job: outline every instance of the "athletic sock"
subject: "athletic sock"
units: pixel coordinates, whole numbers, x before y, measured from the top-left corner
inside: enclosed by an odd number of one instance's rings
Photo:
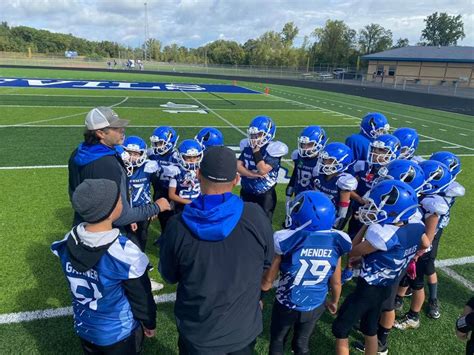
[[[412,319],[417,320],[419,319],[419,312],[417,312],[413,311],[410,307],[410,309],[407,315],[408,315],[408,317]]]
[[[387,338],[389,334],[391,329],[389,329],[382,327],[379,323],[377,334],[378,339],[381,344],[385,345],[387,341]]]
[[[434,283],[432,284],[428,283],[429,294],[429,298],[430,300],[434,300],[437,299],[437,289],[438,283]]]

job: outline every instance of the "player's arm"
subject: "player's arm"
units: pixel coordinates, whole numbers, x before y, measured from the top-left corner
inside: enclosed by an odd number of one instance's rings
[[[237,170],[240,175],[245,177],[252,178],[258,178],[262,177],[260,175],[249,170],[244,166],[243,161],[239,160],[237,162]]]
[[[330,279],[330,283],[331,295],[330,301],[325,304],[331,314],[335,314],[337,310],[337,306],[340,298],[342,288],[341,277],[341,257],[339,257],[337,265],[335,270],[333,274]]]
[[[366,232],[368,227],[367,225],[363,225],[354,238],[352,242],[352,245],[353,247],[361,243],[364,236]]]
[[[261,152],[259,147],[257,147],[252,150],[254,159],[256,164],[257,171],[260,176],[263,176],[267,174],[273,169],[272,165],[266,163]]]
[[[281,255],[275,255],[271,265],[270,268],[265,271],[262,277],[261,286],[262,291],[266,292],[272,288],[273,283],[277,277],[278,275],[281,262]]]
[[[430,245],[433,241],[437,230],[437,226],[439,221],[439,216],[435,213],[428,216],[425,220],[425,233],[429,239]]]
[[[361,205],[363,205],[365,204],[365,200],[360,196],[358,195],[356,191],[351,191],[350,194],[350,199],[355,201]]]
[[[426,236],[426,232],[424,235],[423,233],[421,240],[419,249],[422,250],[429,248],[431,244],[431,242],[427,235]]]
[[[472,298],[464,308],[463,313],[457,320],[456,323],[456,334],[459,339],[463,340],[467,340],[467,335],[470,331],[474,330],[474,311],[472,307],[471,309]]]
[[[294,187],[296,182],[297,176],[297,170],[295,165],[290,180],[288,184],[285,192],[286,196],[286,200],[288,203],[288,201],[292,196],[294,193]]]

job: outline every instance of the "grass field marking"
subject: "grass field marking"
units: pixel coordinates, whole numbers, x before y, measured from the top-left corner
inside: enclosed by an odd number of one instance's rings
[[[20,312],[5,314],[0,314],[0,324],[9,324],[25,322],[44,319],[60,317],[73,315],[73,307],[63,307],[61,308],[56,308],[25,312]],[[168,293],[154,296],[154,300],[156,304],[171,302],[174,302],[176,299],[176,293]]]
[[[447,267],[441,267],[440,270],[441,270],[445,273],[451,278],[457,281],[467,288],[471,290],[470,291],[474,292],[474,284],[450,268],[446,266]]]
[[[422,139],[418,141],[421,143],[435,142],[437,140],[431,139]]]
[[[384,109],[382,111],[387,113],[391,115],[395,115],[420,121],[428,122],[432,124],[436,124],[452,128],[456,128],[461,130],[474,131],[474,129],[470,129],[451,125],[452,124],[447,124],[420,118],[416,117],[388,111]],[[367,106],[354,104],[355,103],[346,103],[348,102],[332,99],[327,99],[326,97],[326,100],[331,101],[338,103],[342,103],[346,105],[349,104],[353,106],[358,107],[365,108],[371,110],[372,108]],[[277,91],[287,94],[288,94],[286,91],[279,89],[278,89],[274,91]],[[454,114],[463,115],[461,114],[456,113],[452,112],[448,112]],[[311,97],[307,94],[302,94],[308,97]],[[395,103],[389,102],[391,103],[389,104],[397,104]],[[278,97],[280,96],[275,96]],[[335,104],[330,104],[333,105]]]
[[[200,102],[199,100],[195,98],[187,92],[181,90],[179,91],[192,99],[207,110],[209,111],[226,123],[230,126],[232,127],[246,137],[247,135],[247,133],[242,130],[238,127],[236,126],[232,123],[216,112]]]
[[[0,314],[0,324],[11,324],[58,317],[69,316],[73,314],[73,310],[72,307],[63,307],[59,308],[56,308],[32,311],[24,312],[19,312],[4,314]],[[458,281],[473,292],[474,290],[474,285],[469,281],[449,268],[448,266],[469,264],[474,262],[474,256],[459,258],[442,260],[438,260],[435,262],[436,266],[446,273],[450,277]],[[167,293],[169,294],[155,295],[154,300],[156,304],[171,302],[176,301],[176,293]]]
[[[118,103],[114,104],[108,107],[110,107],[110,108],[118,106],[125,102],[129,99],[129,97],[125,97],[123,100]]]
[[[459,133],[459,135],[464,136],[469,136],[467,134],[463,133]]]
[[[4,167],[0,167],[0,170],[14,170],[33,169],[45,169],[62,168],[66,168],[69,166],[65,165],[40,165],[36,166],[18,166]]]
[[[4,126],[0,125],[0,128],[12,127],[19,128],[33,128],[31,127],[38,128],[84,128],[84,125],[30,125],[12,126],[6,125]],[[173,125],[174,128],[202,128],[206,126],[200,125]],[[278,125],[278,128],[304,128],[309,125]],[[126,128],[156,128],[156,125],[130,125]],[[333,125],[320,125],[326,127],[359,127],[359,125],[348,125],[342,124],[340,125],[337,124]],[[226,129],[235,129],[232,127],[227,125],[223,126],[217,125],[211,126],[215,128]],[[242,128],[246,128],[249,126],[244,126],[236,125],[236,127]]]
[[[422,137],[436,140],[437,141],[449,144],[453,146],[458,146],[466,149],[472,151],[474,151],[474,148],[469,147],[455,143],[449,141],[443,140],[433,137],[425,135],[419,133],[419,136]],[[284,99],[286,98],[282,97],[272,94],[268,94],[270,95],[279,98]],[[317,107],[310,104],[305,104],[308,106]],[[347,116],[356,118],[355,116],[347,115]],[[290,101],[294,101],[296,100],[288,99]],[[334,100],[332,101],[336,101],[338,100]],[[334,111],[332,112],[336,112],[338,111]],[[398,116],[402,116],[404,115],[400,115]]]

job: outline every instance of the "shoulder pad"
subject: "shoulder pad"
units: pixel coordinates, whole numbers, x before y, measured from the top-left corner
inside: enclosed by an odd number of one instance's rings
[[[340,230],[332,229],[331,232],[337,233],[340,237],[350,244],[352,245],[352,241],[349,236],[346,232]]]
[[[448,197],[461,197],[465,195],[465,190],[464,186],[463,186],[456,181],[455,181],[450,184],[445,192],[445,195]]]
[[[336,184],[339,189],[346,191],[354,191],[357,189],[358,183],[357,179],[351,175],[347,173],[342,173],[338,178]]]
[[[249,143],[248,138],[245,138],[241,140],[239,144],[240,149],[241,153],[246,147],[249,147]]]
[[[295,234],[295,230],[288,229],[285,229],[275,232],[273,237],[274,239],[274,244],[275,252],[277,255],[281,255],[285,254],[286,250],[282,250],[281,245],[281,243]]]
[[[149,161],[149,160],[145,162],[144,171],[146,173],[154,173],[159,170],[158,164],[157,161]]]
[[[126,275],[128,279],[132,279],[140,277],[146,272],[149,261],[148,257],[141,251],[137,245],[124,236],[120,235],[110,246],[107,251],[111,256],[119,261],[129,267],[128,270],[128,275]]]
[[[449,206],[445,200],[441,196],[437,195],[433,195],[425,198],[421,201],[421,204],[424,209],[427,213],[428,214],[436,214],[440,216],[447,214],[449,210]]]
[[[394,226],[375,224],[369,226],[365,235],[365,239],[374,247],[380,250],[385,251],[387,250],[387,243],[393,236],[398,228]]]
[[[275,141],[269,143],[266,149],[266,151],[270,156],[275,157],[281,157],[287,154],[288,152],[288,146],[285,144],[279,141]]]
[[[291,160],[293,160],[293,161],[298,159],[299,157],[299,153],[297,149],[295,149],[291,154]]]
[[[415,213],[409,218],[408,222],[411,223],[419,223],[424,224],[423,221],[423,215],[420,210],[421,209],[417,208]]]
[[[162,166],[164,176],[173,177],[179,175],[181,171],[178,166],[172,165]]]
[[[357,160],[353,165],[353,171],[355,172],[359,172],[364,170],[366,166],[366,161],[364,160]]]

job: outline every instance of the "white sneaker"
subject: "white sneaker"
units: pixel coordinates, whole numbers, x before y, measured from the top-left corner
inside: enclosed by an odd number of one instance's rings
[[[420,320],[418,319],[414,319],[410,317],[409,318],[408,313],[399,320],[394,322],[394,327],[401,330],[413,329],[417,329],[420,325]]]

